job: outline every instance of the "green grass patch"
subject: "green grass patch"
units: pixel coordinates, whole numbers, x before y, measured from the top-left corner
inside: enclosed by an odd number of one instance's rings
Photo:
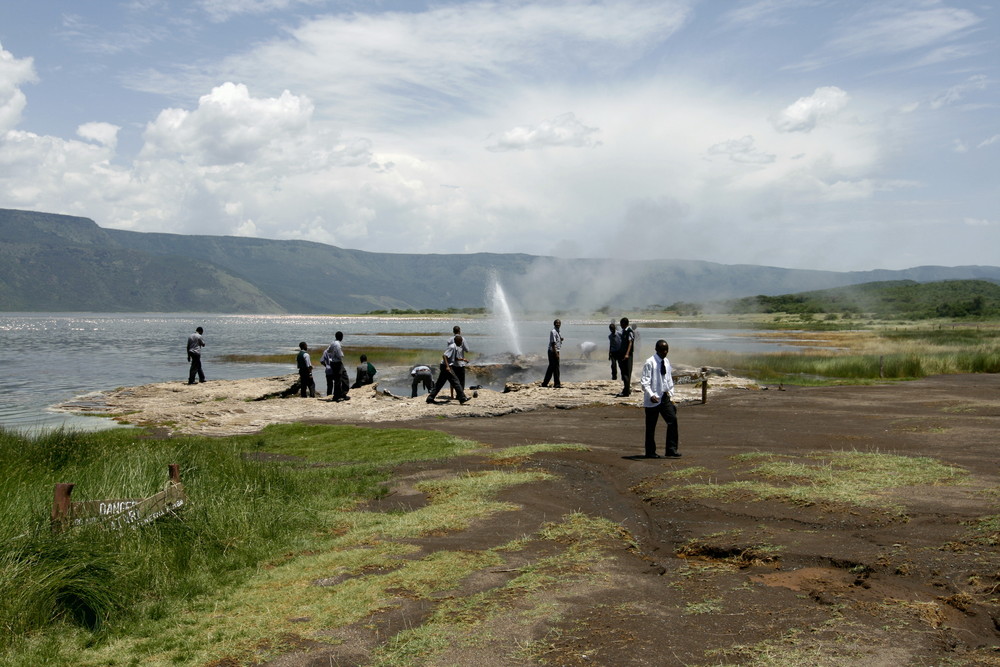
[[[269,453],[297,457],[312,463],[343,463],[394,464],[399,462],[451,457],[465,453],[478,445],[474,443],[449,436],[434,431],[399,429],[371,429],[345,425],[314,425],[293,423],[268,425],[261,433],[247,436],[233,436],[232,440],[248,451],[259,450]]]
[[[954,484],[964,480],[967,474],[965,470],[925,457],[910,457],[871,452],[843,451],[810,452],[801,456],[775,455],[757,452],[734,456],[737,466],[735,474],[739,479],[724,483],[683,484],[649,491],[650,496],[721,499],[727,502],[773,500],[800,506],[827,505],[849,505],[895,512],[901,511],[886,492],[894,488],[929,485]]]
[[[358,428],[286,425],[267,429],[259,435],[215,439],[199,437],[152,440],[142,430],[114,430],[91,433],[52,431],[33,436],[0,430],[0,660],[5,664],[88,664],[84,651],[100,664],[131,664],[123,655],[170,655],[168,662],[189,662],[190,656],[203,654],[197,647],[248,641],[254,630],[224,629],[194,621],[200,604],[211,606],[260,574],[259,567],[272,568],[353,532],[343,519],[359,501],[384,495],[388,473],[382,464],[453,456],[471,448],[470,443],[424,431],[365,431]],[[74,482],[74,501],[150,496],[163,487],[170,462],[179,464],[189,503],[179,514],[139,528],[108,530],[94,524],[56,533],[49,528],[54,483]],[[473,520],[476,512],[499,511],[482,503],[469,503],[469,507],[415,529],[384,524],[370,527],[364,539],[378,541],[378,533],[416,534]],[[292,463],[275,460],[274,454],[289,454]],[[387,550],[398,560],[399,545]],[[362,558],[353,568],[372,566]]]

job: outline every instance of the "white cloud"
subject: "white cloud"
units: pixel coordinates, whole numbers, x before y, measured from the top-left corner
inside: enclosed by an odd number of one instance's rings
[[[801,98],[775,115],[771,122],[779,132],[809,132],[816,128],[819,123],[835,116],[846,107],[850,99],[849,95],[840,88],[833,86],[817,88],[811,96]]]
[[[954,105],[966,97],[971,92],[986,90],[988,83],[988,78],[984,75],[975,75],[970,77],[965,81],[950,88],[934,97],[930,103],[932,109],[939,109],[945,106],[949,106]]]
[[[774,162],[777,157],[773,154],[765,153],[756,148],[754,139],[750,134],[738,139],[733,139],[710,146],[707,152],[711,155],[725,155],[735,162],[749,164],[766,164]]]
[[[941,42],[955,39],[979,24],[982,20],[971,11],[948,6],[936,0],[921,0],[917,2],[901,2],[889,1],[873,3],[840,26],[838,36],[827,46],[830,50],[854,58],[877,53],[899,53],[932,47]],[[938,51],[938,57],[944,52]]]
[[[198,0],[198,5],[212,20],[221,22],[237,16],[246,15],[259,15],[271,13],[297,6],[319,6],[324,4],[324,0]]]
[[[20,88],[23,84],[35,82],[37,78],[35,73],[32,58],[19,59],[4,49],[0,43],[0,132],[14,128],[19,124],[22,113],[26,105],[26,97]]]
[[[145,158],[167,155],[175,155],[202,165],[227,165],[252,162],[267,152],[267,157],[279,160],[283,157],[299,160],[302,155],[294,154],[298,138],[306,133],[314,107],[308,99],[293,95],[287,89],[277,98],[253,98],[244,84],[225,83],[199,99],[198,109],[191,111],[175,108],[163,110],[146,128],[143,154]]]
[[[978,144],[976,148],[983,148],[994,144],[1000,142],[1000,134],[995,134]]]
[[[997,223],[988,219],[978,218],[970,218],[966,217],[963,221],[967,226],[974,227],[988,227],[996,225]]]
[[[609,1],[556,0],[543,3],[473,2],[435,5],[424,11],[333,14],[314,17],[283,34],[198,73],[143,72],[129,79],[135,89],[183,98],[193,89],[204,90],[222,80],[253,82],[256,90],[308,90],[322,117],[366,127],[378,124],[430,119],[437,122],[480,113],[503,104],[512,87],[552,84],[583,77],[616,77],[683,26],[691,14],[691,0],[635,0]]]
[[[77,130],[77,135],[86,140],[93,141],[113,149],[117,146],[117,137],[120,127],[109,123],[99,122],[92,122],[80,125]]]
[[[545,121],[533,126],[518,126],[503,133],[498,140],[486,149],[495,152],[514,150],[529,150],[550,147],[566,147],[589,148],[601,145],[595,136],[600,129],[587,126],[580,122],[572,112],[567,112],[549,121]]]

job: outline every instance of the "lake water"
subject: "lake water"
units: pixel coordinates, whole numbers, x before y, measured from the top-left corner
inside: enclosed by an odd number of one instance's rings
[[[98,391],[158,382],[186,380],[188,368],[185,349],[187,337],[199,325],[205,329],[203,364],[209,381],[290,374],[296,370],[292,364],[228,363],[221,360],[222,354],[252,354],[293,353],[303,339],[313,348],[330,343],[336,330],[345,332],[345,346],[355,351],[367,347],[427,348],[429,366],[438,363],[454,323],[460,325],[471,350],[482,356],[513,351],[507,327],[490,319],[454,320],[378,317],[158,314],[0,313],[0,370],[0,426],[26,430],[63,426],[81,429],[107,428],[115,425],[111,420],[71,415],[53,410],[53,406]],[[783,345],[746,336],[746,332],[712,329],[639,327],[642,346],[637,359],[652,354],[652,343],[661,337],[670,341],[671,349],[698,348],[740,351],[776,351]],[[566,339],[564,358],[574,358],[579,341],[593,341],[599,345],[593,361],[583,366],[597,377],[608,377],[606,357],[607,322],[579,321],[563,316],[562,332]],[[551,320],[516,322],[519,345],[525,353],[544,356]],[[405,369],[379,368],[380,386],[408,395],[409,387]],[[320,389],[326,389],[321,371],[316,381]],[[350,368],[358,361],[347,359]]]

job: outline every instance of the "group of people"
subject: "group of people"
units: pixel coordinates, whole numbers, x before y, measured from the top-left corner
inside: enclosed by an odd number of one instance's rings
[[[654,354],[645,361],[640,376],[640,384],[643,390],[643,402],[645,421],[644,457],[656,459],[663,458],[679,458],[679,432],[675,405],[672,400],[674,391],[673,370],[667,356],[669,349],[667,341],[661,339],[656,342]],[[618,397],[630,397],[634,356],[638,350],[637,334],[626,316],[619,321],[620,331],[614,322],[609,323],[609,356],[612,380],[617,380],[620,374],[623,387]],[[548,387],[551,380],[553,388],[561,388],[560,375],[560,351],[565,340],[561,332],[561,320],[555,319],[549,335],[547,351],[548,364],[541,386]],[[667,429],[665,451],[663,456],[656,453],[655,430],[660,419],[664,420]],[[588,356],[590,350],[581,345],[581,351]]]
[[[667,355],[669,348],[667,341],[661,339],[656,342],[654,354],[645,361],[640,376],[645,416],[644,458],[680,458],[676,407],[672,401],[674,390],[673,371]],[[469,401],[465,386],[468,347],[460,327],[456,325],[443,353],[436,384],[430,365],[415,365],[410,369],[412,398],[416,397],[420,384],[429,392],[426,401],[432,404],[447,382],[461,405]],[[332,342],[325,350],[319,362],[324,366],[327,383],[326,395],[336,402],[350,400],[348,389],[372,384],[377,371],[364,354],[360,356],[355,383],[349,387],[349,377],[344,366],[343,332],[337,331]],[[613,381],[621,377],[623,387],[618,397],[630,396],[634,354],[638,350],[637,335],[626,316],[620,319],[620,332],[613,321],[609,325],[609,356]],[[561,332],[561,319],[555,319],[549,335],[547,350],[548,363],[541,387],[560,388],[560,353],[565,340]],[[204,330],[199,326],[187,341],[186,352],[190,364],[188,385],[206,381],[201,362],[201,350],[205,347]],[[299,390],[302,397],[315,397],[316,389],[307,342],[299,342],[299,350],[296,361],[299,377]],[[660,419],[664,420],[667,430],[664,456],[656,454],[655,430]]]
[[[409,371],[412,379],[411,388],[411,397],[417,397],[417,386],[421,384],[429,391],[426,402],[434,405],[437,396],[446,383],[450,385],[450,392],[457,397],[461,405],[470,400],[465,392],[467,357],[469,349],[460,327],[456,325],[453,329],[453,335],[449,340],[443,353],[437,381],[433,384],[433,375],[430,366],[422,365],[415,366]]]
[[[337,331],[331,344],[325,349],[320,361],[325,370],[326,382],[326,396],[335,402],[350,400],[349,390],[373,383],[377,370],[364,353],[360,357],[360,362],[356,369],[355,383],[351,385],[348,373],[344,364],[343,335],[342,331]],[[299,342],[299,350],[296,361],[299,377],[300,397],[315,397],[316,389],[313,377],[313,367],[309,353],[307,342]]]

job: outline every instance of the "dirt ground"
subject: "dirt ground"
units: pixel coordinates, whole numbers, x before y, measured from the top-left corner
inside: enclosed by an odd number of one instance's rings
[[[409,420],[366,421],[369,428],[436,429],[497,448],[540,443],[582,444],[587,450],[549,452],[503,461],[492,460],[481,451],[457,459],[400,466],[392,493],[373,509],[402,512],[428,502],[413,486],[417,480],[502,468],[547,471],[552,479],[511,488],[501,498],[519,507],[499,521],[482,521],[465,531],[415,539],[423,556],[441,550],[482,551],[538,531],[544,524],[577,512],[622,526],[621,538],[604,540],[604,560],[585,575],[570,573],[544,590],[507,601],[506,613],[494,617],[481,636],[410,664],[457,665],[1000,665],[1000,507],[1000,482],[996,459],[1000,436],[1000,375],[963,375],[868,387],[721,389],[701,405],[692,387],[679,406],[682,459],[642,459],[643,417],[635,401],[547,402],[530,408],[465,417],[454,404]],[[932,458],[969,473],[961,484],[886,488],[882,494],[897,510],[848,504],[790,504],[780,501],[670,497],[670,487],[695,481],[724,484],[742,473],[735,456],[757,451],[790,457],[833,450]],[[284,655],[267,663],[276,667],[371,664],[377,649],[400,631],[424,624],[440,600],[403,596],[364,622],[291,642]],[[441,597],[451,599],[499,589],[541,556],[528,551],[509,552],[505,566],[484,571]],[[344,422],[333,415],[316,421]]]
[[[993,537],[971,531],[969,522],[999,514],[997,454],[1000,437],[1000,375],[963,375],[872,387],[794,388],[726,392],[703,405],[692,401],[680,407],[681,460],[641,460],[643,428],[640,409],[621,405],[538,410],[488,418],[423,419],[370,425],[439,430],[498,447],[538,443],[581,443],[589,450],[537,454],[519,465],[551,472],[556,480],[515,488],[505,498],[521,507],[516,521],[478,525],[463,534],[425,538],[423,550],[488,548],[572,511],[606,518],[625,527],[634,540],[634,548],[608,548],[611,559],[596,582],[557,591],[559,614],[522,624],[471,655],[456,651],[429,664],[667,665],[750,664],[787,665],[1000,665],[1000,560]],[[828,450],[870,451],[936,459],[969,471],[965,484],[906,488],[890,492],[905,511],[896,514],[853,507],[794,507],[783,503],[660,500],[649,491],[672,483],[665,473],[698,467],[719,480],[727,480],[735,455],[756,451],[791,455]],[[368,649],[393,629],[420,625],[428,609],[412,605],[408,614],[376,617],[342,646],[316,646],[284,656],[275,665],[366,664]],[[455,470],[472,471],[491,464],[473,456],[444,464]],[[415,478],[442,463],[401,468],[400,479]],[[502,584],[503,575],[491,583],[469,582],[470,588]],[[412,505],[414,497],[398,495],[399,508]],[[513,650],[517,643],[535,648],[526,656]],[[394,495],[383,506],[393,510]]]

